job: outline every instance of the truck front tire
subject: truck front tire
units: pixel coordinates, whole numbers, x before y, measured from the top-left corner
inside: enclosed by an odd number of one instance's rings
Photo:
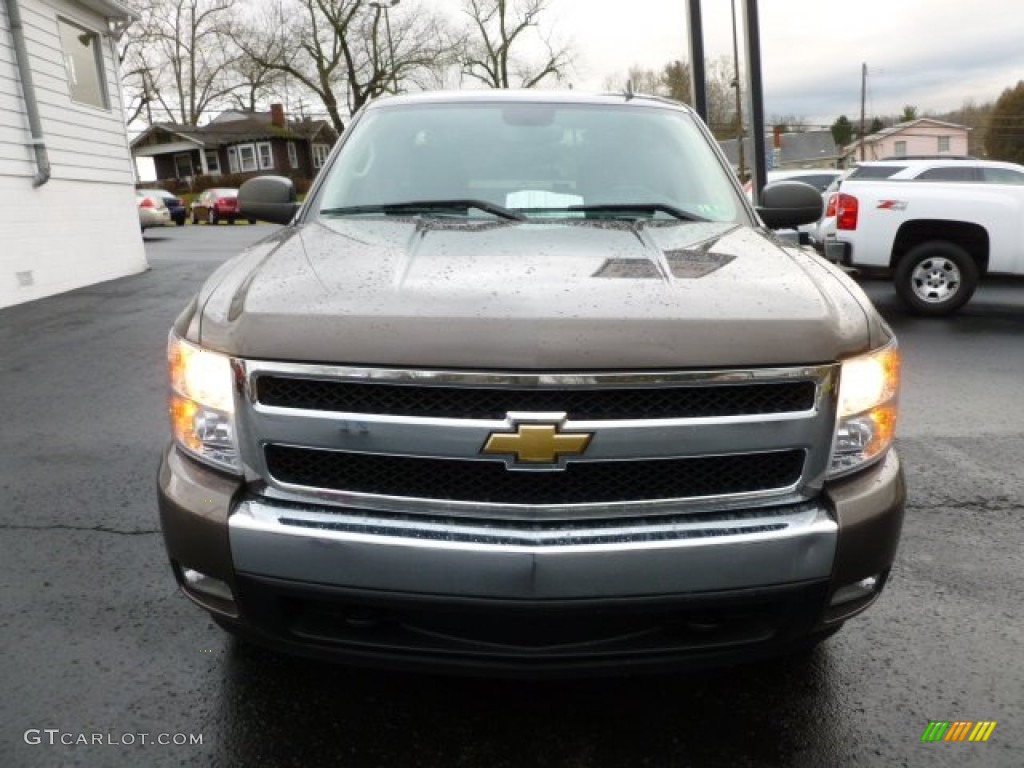
[[[940,316],[950,314],[966,304],[976,290],[978,279],[978,266],[967,251],[959,245],[946,241],[932,241],[916,245],[899,260],[894,273],[894,283],[896,291],[902,301],[915,313],[930,316]]]

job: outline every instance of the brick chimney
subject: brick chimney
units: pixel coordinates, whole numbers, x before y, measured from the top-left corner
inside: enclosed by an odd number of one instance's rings
[[[271,120],[272,125],[281,128],[285,128],[287,127],[285,114],[283,105],[279,103],[270,104]]]

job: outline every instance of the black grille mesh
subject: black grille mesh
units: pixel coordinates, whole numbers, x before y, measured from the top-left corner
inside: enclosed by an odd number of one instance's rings
[[[349,382],[276,376],[260,376],[256,384],[258,401],[266,405],[299,409],[418,417],[484,419],[504,419],[509,411],[546,412],[566,412],[572,420],[609,420],[711,417],[798,412],[813,409],[816,385],[810,381],[658,388],[551,389],[527,388],[474,388]]]
[[[400,457],[267,445],[266,458],[270,474],[279,481],[297,485],[334,490],[416,498],[487,503],[528,504],[585,504],[710,496],[779,489],[795,484],[802,472],[805,452],[798,450],[729,456],[633,461],[575,462],[560,471],[509,471],[502,462]]]

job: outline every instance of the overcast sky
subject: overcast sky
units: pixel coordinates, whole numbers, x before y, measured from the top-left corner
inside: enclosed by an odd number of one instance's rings
[[[898,114],[906,103],[917,106],[920,112],[952,110],[971,97],[979,103],[997,98],[1002,91],[1024,78],[1024,0],[759,0],[766,117],[792,115],[828,125],[841,113],[855,120],[859,113],[862,62],[868,65],[868,116]],[[686,0],[550,0],[555,33],[573,42],[579,57],[573,87],[602,90],[607,76],[625,72],[633,64],[656,69],[672,59],[687,58]],[[732,55],[730,0],[702,0],[707,58]],[[457,8],[460,0],[434,0],[437,4]],[[739,18],[745,0],[737,0]]]

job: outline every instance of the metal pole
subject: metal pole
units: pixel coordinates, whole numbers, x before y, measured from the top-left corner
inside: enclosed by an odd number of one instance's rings
[[[693,107],[702,120],[707,124],[708,118],[705,60],[703,41],[703,29],[701,13],[701,0],[687,0],[689,52],[691,81],[691,91],[693,99]]]
[[[762,191],[765,185],[766,169],[764,106],[759,31],[758,0],[744,0],[745,14],[746,52],[747,56],[750,94],[750,122],[753,148],[752,187],[755,205],[760,203]]]
[[[865,150],[866,144],[865,140],[866,136],[865,131],[866,115],[865,111],[866,95],[866,90],[867,68],[866,63],[862,63],[862,84],[861,93],[860,116],[860,157],[861,161],[865,161]]]
[[[738,43],[736,13],[735,0],[730,0],[732,19],[733,51],[734,55],[734,78],[732,84],[735,90],[736,128],[738,167],[738,175],[742,181],[746,173],[744,141],[741,80],[739,76],[738,53]]]
[[[389,17],[389,11],[386,7],[384,11],[389,50],[389,54],[392,72],[393,90],[397,95],[398,89],[398,84],[394,49]]]
[[[392,92],[398,94],[398,81],[396,67],[396,61],[394,49],[393,38],[390,25],[389,9],[398,5],[401,0],[388,0],[368,3],[370,6],[377,9],[378,14],[383,11],[385,21],[389,52],[391,72]]]

